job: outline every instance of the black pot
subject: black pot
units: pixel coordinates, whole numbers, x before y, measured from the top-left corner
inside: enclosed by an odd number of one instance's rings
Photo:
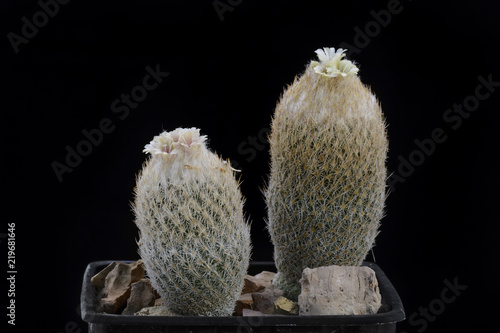
[[[377,314],[369,315],[304,316],[291,316],[225,317],[212,317],[180,316],[176,317],[119,315],[95,312],[97,301],[94,286],[90,283],[90,278],[113,261],[99,261],[88,264],[84,276],[81,297],[81,312],[83,320],[89,324],[89,333],[120,332],[118,333],[138,332],[145,333],[149,332],[174,333],[223,333],[234,332],[238,333],[253,332],[263,333],[278,332],[339,333],[344,332],[396,332],[396,323],[405,319],[405,315],[402,303],[395,289],[386,276],[375,263],[364,262],[363,265],[372,268],[376,274],[382,299],[382,306]],[[275,267],[273,262],[251,262],[249,270],[249,274],[255,275],[264,270],[271,271],[276,271]],[[129,263],[130,261],[120,261]]]

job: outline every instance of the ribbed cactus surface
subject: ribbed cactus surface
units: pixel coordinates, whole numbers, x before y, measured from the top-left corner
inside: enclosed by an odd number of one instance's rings
[[[317,52],[320,62],[313,61],[307,67],[304,74],[285,90],[276,108],[270,137],[271,169],[266,195],[268,211],[268,227],[275,249],[274,257],[278,270],[274,283],[284,290],[288,297],[296,299],[300,291],[299,279],[304,268],[334,265],[360,265],[373,245],[383,213],[385,198],[387,141],[384,120],[379,103],[374,95],[359,79],[357,67],[351,62],[343,59],[345,50],[326,48]]]
[[[249,262],[250,250],[250,232],[243,213],[243,198],[231,167],[208,149],[205,144],[205,136],[199,136],[199,129],[191,128],[165,132],[156,137],[145,148],[145,152],[151,154],[137,178],[133,208],[136,218],[135,222],[140,231],[139,252],[153,285],[169,308],[176,313],[183,315],[224,316],[232,314],[237,299],[242,289]]]

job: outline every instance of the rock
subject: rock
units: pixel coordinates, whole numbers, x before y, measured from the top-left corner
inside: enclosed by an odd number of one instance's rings
[[[180,316],[170,310],[165,306],[153,306],[151,307],[146,307],[135,313],[134,315],[141,316]]]
[[[156,298],[154,302],[153,306],[164,306],[166,305],[162,299],[160,298]]]
[[[97,289],[99,291],[104,287],[105,279],[109,272],[115,267],[117,263],[113,262],[107,266],[102,270],[91,278],[91,282]]]
[[[283,291],[271,284],[263,290],[259,292],[252,293],[253,305],[253,309],[261,312],[265,314],[274,313],[274,304],[277,299],[283,295]]]
[[[260,284],[264,285],[266,287],[270,286],[276,274],[275,272],[266,271],[262,271],[262,272],[254,276],[254,278],[260,282]]]
[[[281,295],[274,303],[274,309],[273,313],[275,314],[290,315],[298,315],[299,313],[299,307],[297,302],[294,302],[282,296]]]
[[[371,268],[367,267],[341,266],[332,265],[334,266],[320,267],[313,269],[306,268],[303,272],[301,280],[302,291],[298,298],[299,310],[299,315],[349,315],[376,314],[381,305],[381,297],[375,273]]]
[[[245,294],[259,291],[265,288],[266,287],[260,284],[256,281],[254,276],[248,275],[246,275],[244,281],[244,285],[242,290],[242,294]]]
[[[251,310],[253,309],[247,309],[245,307],[242,311],[242,316],[264,316],[265,314],[259,311]]]
[[[132,315],[140,310],[145,307],[149,307],[154,305],[156,297],[155,293],[151,284],[150,280],[144,278],[139,281],[132,284],[129,298],[128,298],[126,307],[121,314],[126,315]]]
[[[267,271],[263,271],[255,276],[247,275],[246,274],[244,286],[242,292],[242,294],[248,293],[257,292],[263,289],[271,284],[274,277],[275,273]]]
[[[246,294],[241,294],[236,303],[235,310],[235,315],[239,316],[243,315],[242,314],[243,309],[252,309],[253,300],[252,298],[252,294],[250,293],[244,293]]]
[[[274,314],[266,314],[259,311],[248,309],[243,309],[242,316],[246,317],[247,316],[282,316],[284,315]]]
[[[130,268],[130,272],[131,278],[132,283],[136,282],[144,278],[145,274],[145,269],[143,265],[142,260],[137,261],[129,264]]]
[[[131,284],[140,280],[144,277],[145,273],[141,260],[129,264],[123,263],[116,263],[114,267],[109,271],[105,278],[103,288],[98,294],[98,298],[100,302],[97,308],[98,311],[113,314],[120,313],[126,306],[128,297],[130,296],[131,288]]]

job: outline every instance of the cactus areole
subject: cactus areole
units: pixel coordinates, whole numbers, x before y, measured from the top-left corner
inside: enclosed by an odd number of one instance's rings
[[[237,299],[241,292],[249,263],[250,251],[250,230],[243,213],[243,198],[231,166],[206,148],[206,136],[201,136],[197,128],[179,128],[171,132],[164,132],[154,138],[143,150],[150,155],[137,178],[133,208],[136,217],[135,222],[140,231],[139,252],[152,283],[170,310],[181,315],[218,316],[227,316],[232,314]]]
[[[385,164],[388,146],[385,123],[379,102],[370,89],[359,80],[357,66],[351,61],[344,59],[346,50],[330,48],[316,50],[318,61],[311,61],[302,76],[296,79],[284,92],[276,107],[270,137],[271,168],[269,181],[265,193],[268,211],[268,227],[274,247],[274,257],[278,272],[273,283],[285,291],[286,296],[295,300],[300,292],[299,280],[303,269],[332,265],[359,266],[374,244],[384,209],[387,173]]]

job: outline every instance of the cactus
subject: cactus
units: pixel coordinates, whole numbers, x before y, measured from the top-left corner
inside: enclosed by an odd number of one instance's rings
[[[243,213],[243,201],[238,182],[234,179],[232,167],[206,148],[206,136],[200,136],[197,128],[180,129],[170,132],[164,132],[157,136],[145,147],[144,152],[151,154],[138,176],[135,191],[135,200],[132,206],[136,217],[135,221],[140,233],[139,252],[153,286],[158,292],[169,309],[180,315],[223,316],[232,315],[236,301],[241,292],[249,263],[250,251],[250,230]]]
[[[296,79],[284,92],[273,115],[270,139],[271,167],[270,176],[265,194],[268,212],[267,226],[275,249],[274,257],[278,272],[273,283],[285,291],[285,295],[295,300],[300,292],[299,279],[304,268],[334,265],[359,266],[374,243],[383,214],[385,198],[386,169],[385,164],[388,146],[383,116],[378,100],[357,76],[358,68],[351,61],[343,59],[345,49],[324,48],[316,51],[320,61],[311,61],[301,77]]]

